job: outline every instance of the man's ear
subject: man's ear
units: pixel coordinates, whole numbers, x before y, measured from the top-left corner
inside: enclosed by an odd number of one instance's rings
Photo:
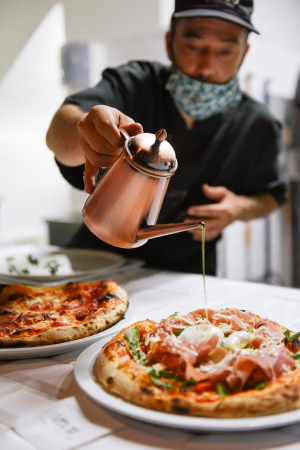
[[[166,40],[166,49],[168,57],[169,58],[171,62],[173,62],[173,58],[172,43],[172,38],[171,33],[172,32],[168,31],[165,36]]]

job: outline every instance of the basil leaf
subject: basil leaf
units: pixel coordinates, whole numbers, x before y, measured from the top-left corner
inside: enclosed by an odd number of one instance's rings
[[[300,353],[293,355],[293,359],[296,360],[300,360]]]
[[[137,345],[140,338],[138,325],[137,327],[137,324],[135,327],[130,329],[124,334],[124,338],[127,340],[128,340],[130,345],[135,346]]]
[[[183,331],[185,329],[180,329],[182,330],[173,331],[173,333],[175,336],[179,336]]]
[[[228,393],[226,389],[222,384],[223,383],[217,382],[215,386],[218,394],[221,397],[225,397],[229,394]]]
[[[290,330],[286,330],[284,333],[284,334],[286,337],[284,341],[285,345],[286,344],[295,339],[299,337],[300,337],[300,332],[297,333],[292,336],[290,336]]]
[[[175,317],[180,313],[176,312],[175,313],[167,317]]]
[[[266,387],[269,383],[269,381],[267,380],[264,381],[258,384],[255,388],[256,390],[260,390]]]

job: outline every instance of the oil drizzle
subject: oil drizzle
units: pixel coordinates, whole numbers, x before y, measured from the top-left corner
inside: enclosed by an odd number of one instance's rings
[[[202,268],[203,278],[204,296],[205,302],[206,318],[208,321],[208,317],[207,298],[206,292],[205,275],[205,228],[206,230],[205,223],[203,222],[199,222],[200,227],[201,225],[202,231]]]

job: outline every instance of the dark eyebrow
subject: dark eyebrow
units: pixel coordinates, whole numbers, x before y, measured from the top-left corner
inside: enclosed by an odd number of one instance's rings
[[[192,30],[188,30],[184,32],[184,37],[189,38],[194,38],[203,39],[200,33],[195,32],[197,31]],[[238,38],[237,38],[233,36],[233,37],[226,38],[221,40],[220,42],[238,44],[239,42]]]

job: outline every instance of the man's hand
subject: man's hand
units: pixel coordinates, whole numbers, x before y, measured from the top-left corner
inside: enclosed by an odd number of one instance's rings
[[[129,135],[133,136],[143,132],[143,128],[140,124],[136,123],[129,117],[123,114],[117,109],[101,105],[93,107],[89,113],[78,122],[77,126],[79,134],[79,143],[85,155],[86,160],[84,176],[85,188],[86,192],[90,193],[94,189],[96,176],[100,167],[104,168],[112,165],[122,150],[124,139],[121,135],[119,129],[124,129]]]
[[[123,128],[129,135],[133,136],[143,132],[142,126],[129,117],[123,114],[115,108],[100,105],[93,107],[89,113],[82,111],[78,106],[72,105],[63,105],[56,113],[50,125],[46,138],[47,145],[54,153],[57,159],[62,163],[68,166],[78,166],[85,163],[85,182],[86,192],[90,193],[93,189],[95,184],[95,180],[99,167],[108,167],[112,165],[120,153],[125,140],[121,135],[119,129]]]
[[[253,197],[242,196],[234,194],[233,192],[222,186],[215,187],[204,184],[202,188],[205,196],[215,201],[216,203],[205,205],[190,207],[186,213],[194,218],[187,218],[184,222],[193,222],[196,218],[203,221],[206,227],[205,235],[207,240],[212,240],[220,234],[224,228],[236,220],[242,220],[246,221],[267,215],[277,208],[278,204],[271,194],[266,193]],[[195,240],[201,240],[202,236],[202,229],[192,229],[190,232]]]

